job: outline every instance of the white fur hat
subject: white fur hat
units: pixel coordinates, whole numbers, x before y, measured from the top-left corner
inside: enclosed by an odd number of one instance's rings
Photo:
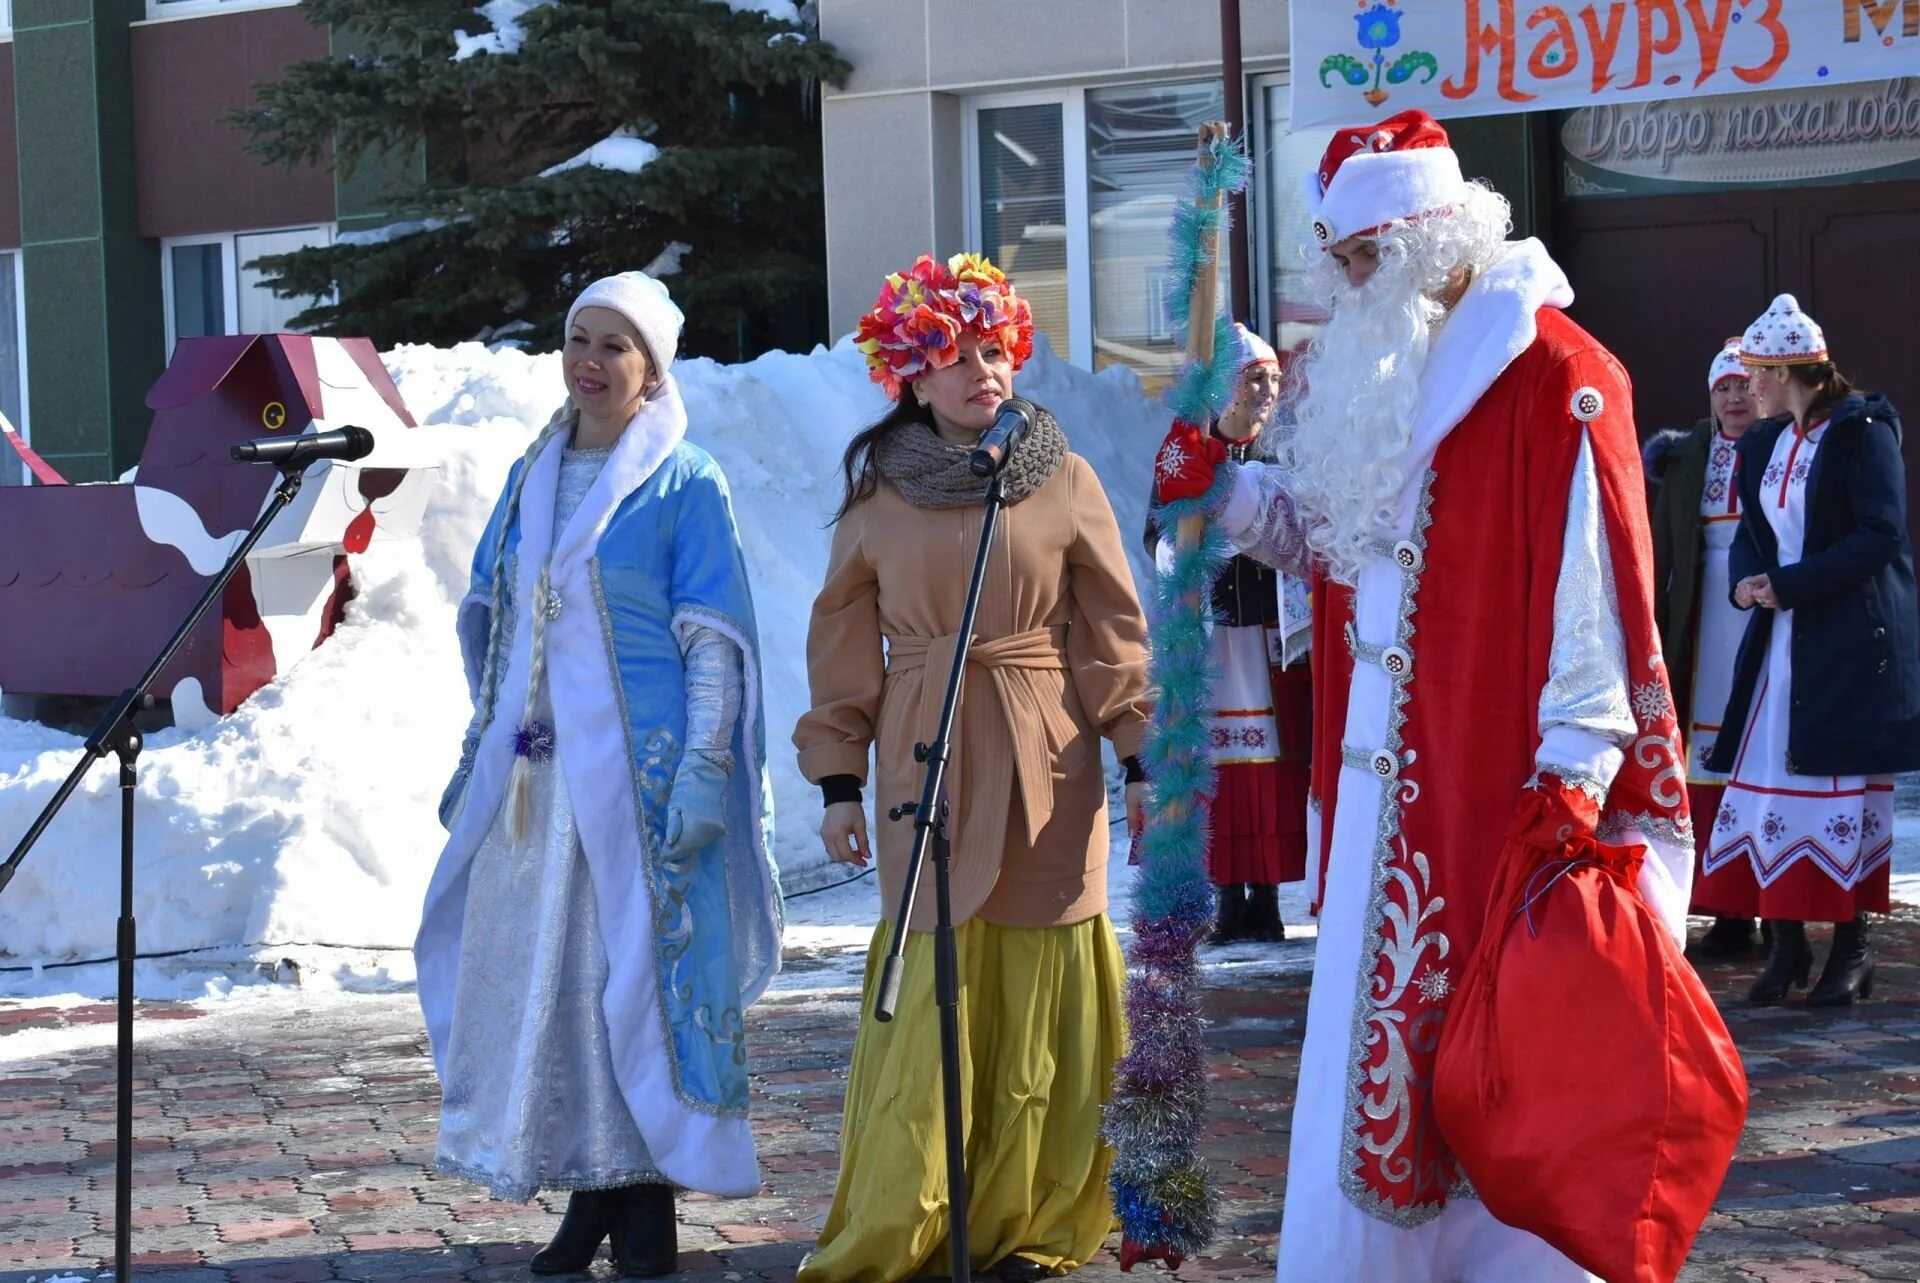
[[[1774,299],[1768,310],[1749,327],[1741,342],[1741,358],[1748,364],[1758,366],[1778,366],[1810,364],[1830,359],[1822,329],[1802,309],[1792,294],[1781,294]]]
[[[1444,129],[1427,113],[1411,109],[1375,126],[1338,130],[1316,170],[1307,176],[1311,230],[1322,249],[1349,238],[1374,232],[1387,223],[1411,219],[1462,203],[1470,191]]]
[[[643,272],[630,271],[596,280],[574,301],[568,313],[566,329],[570,331],[578,313],[585,307],[602,307],[620,314],[637,329],[646,346],[649,358],[659,374],[665,375],[674,361],[685,316],[671,299],[666,286]]]

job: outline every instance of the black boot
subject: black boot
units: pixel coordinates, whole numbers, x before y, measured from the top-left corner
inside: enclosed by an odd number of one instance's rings
[[[677,1230],[673,1187],[663,1184],[641,1184],[610,1191],[611,1201],[610,1214],[611,1256],[621,1277],[654,1278],[674,1273],[677,1267]]]
[[[1755,947],[1755,924],[1751,919],[1734,917],[1717,916],[1712,926],[1689,952],[1698,959],[1720,959],[1744,957],[1752,953]]]
[[[608,1232],[608,1191],[577,1191],[570,1194],[560,1227],[550,1243],[530,1260],[528,1268],[533,1273],[542,1275],[580,1273],[586,1272]]]
[[[1285,940],[1285,929],[1279,913],[1277,886],[1264,884],[1250,884],[1247,903],[1246,938],[1266,942],[1278,942]]]
[[[1752,986],[1747,997],[1753,1005],[1775,1005],[1782,1001],[1793,988],[1807,985],[1813,955],[1806,939],[1804,922],[1788,920],[1774,920],[1772,942],[1765,970]]]
[[[1867,944],[1865,919],[1861,917],[1850,922],[1836,923],[1832,946],[1819,981],[1806,999],[1808,1006],[1829,1007],[1850,1005],[1856,997],[1869,999],[1873,988],[1875,965]]]
[[[1246,937],[1247,904],[1244,885],[1236,883],[1216,886],[1217,914],[1216,925],[1208,938],[1208,943],[1221,944],[1235,942]]]

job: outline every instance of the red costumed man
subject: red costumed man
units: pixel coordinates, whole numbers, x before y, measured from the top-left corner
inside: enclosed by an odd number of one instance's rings
[[[1217,945],[1241,940],[1280,941],[1286,937],[1278,899],[1279,884],[1300,881],[1306,874],[1308,773],[1311,717],[1311,607],[1307,583],[1245,555],[1236,555],[1215,576],[1211,596],[1211,650],[1218,673],[1210,731],[1211,758],[1218,771],[1216,788],[1209,802],[1208,874],[1216,889],[1218,918],[1209,940]],[[1241,360],[1233,399],[1213,425],[1211,435],[1235,462],[1275,459],[1279,433],[1271,429],[1280,401],[1281,363],[1273,347],[1244,326],[1235,325]],[[1145,540],[1150,557],[1170,558],[1172,548],[1161,538],[1157,505],[1150,507]]]
[[[1482,185],[1465,181],[1443,130],[1425,113],[1407,112],[1380,125],[1340,131],[1313,177],[1313,233],[1323,251],[1314,281],[1332,316],[1304,359],[1288,469],[1233,463],[1194,427],[1177,425],[1159,462],[1163,498],[1204,494],[1220,468],[1234,473],[1214,517],[1243,551],[1315,584],[1314,796],[1320,811],[1319,936],[1292,1131],[1278,1273],[1283,1283],[1555,1283],[1591,1277],[1541,1239],[1498,1222],[1472,1194],[1434,1120],[1430,1078],[1452,993],[1481,933],[1497,862],[1510,829],[1548,849],[1584,835],[1647,849],[1639,891],[1679,940],[1684,927],[1693,845],[1673,703],[1655,629],[1647,516],[1628,380],[1616,359],[1564,315],[1572,289],[1538,241],[1508,242],[1508,203]]]

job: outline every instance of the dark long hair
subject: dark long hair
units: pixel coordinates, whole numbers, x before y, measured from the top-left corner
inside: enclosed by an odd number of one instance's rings
[[[904,387],[897,401],[881,418],[855,435],[849,443],[842,459],[844,486],[843,500],[830,524],[836,524],[846,516],[856,504],[875,493],[878,474],[875,453],[880,444],[895,433],[916,424],[933,427],[932,410],[922,404]]]
[[[1829,359],[1809,364],[1788,367],[1793,380],[1814,390],[1814,396],[1807,412],[1810,420],[1817,414],[1828,412],[1856,389]]]

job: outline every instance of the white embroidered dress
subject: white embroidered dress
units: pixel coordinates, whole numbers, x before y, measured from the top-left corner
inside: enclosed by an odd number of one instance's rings
[[[1716,429],[1709,451],[1708,465],[1700,503],[1703,536],[1698,594],[1698,621],[1694,651],[1690,724],[1686,729],[1689,784],[1723,786],[1728,777],[1708,770],[1704,763],[1713,750],[1731,692],[1738,649],[1748,620],[1730,601],[1729,551],[1739,526],[1741,509],[1736,477],[1736,441]],[[1705,824],[1709,817],[1699,816],[1697,822]]]
[[[1797,863],[1809,861],[1842,887],[1851,890],[1891,858],[1894,785],[1889,777],[1811,777],[1794,772],[1788,754],[1791,699],[1794,611],[1778,611],[1742,744],[1715,825],[1714,844],[1705,866],[1710,873],[1738,859],[1748,859],[1759,886],[1769,887]],[[1765,514],[1776,537],[1780,565],[1792,565],[1803,556],[1809,479],[1826,431],[1824,421],[1805,432],[1783,431],[1760,482]]]
[[[616,1079],[603,1000],[609,972],[595,893],[559,758],[568,749],[560,742],[554,759],[533,768],[530,839],[515,841],[501,805],[472,861],[444,1080],[437,1169],[485,1185],[499,1198],[524,1202],[540,1189],[584,1190],[663,1182]],[[740,709],[741,664],[733,644],[713,630],[693,627],[679,637],[687,662],[689,745],[727,744]],[[552,515],[555,541],[583,502],[612,451],[567,449],[562,459]],[[554,722],[545,680],[536,700],[537,721]],[[502,650],[510,648],[516,619],[507,617]]]

